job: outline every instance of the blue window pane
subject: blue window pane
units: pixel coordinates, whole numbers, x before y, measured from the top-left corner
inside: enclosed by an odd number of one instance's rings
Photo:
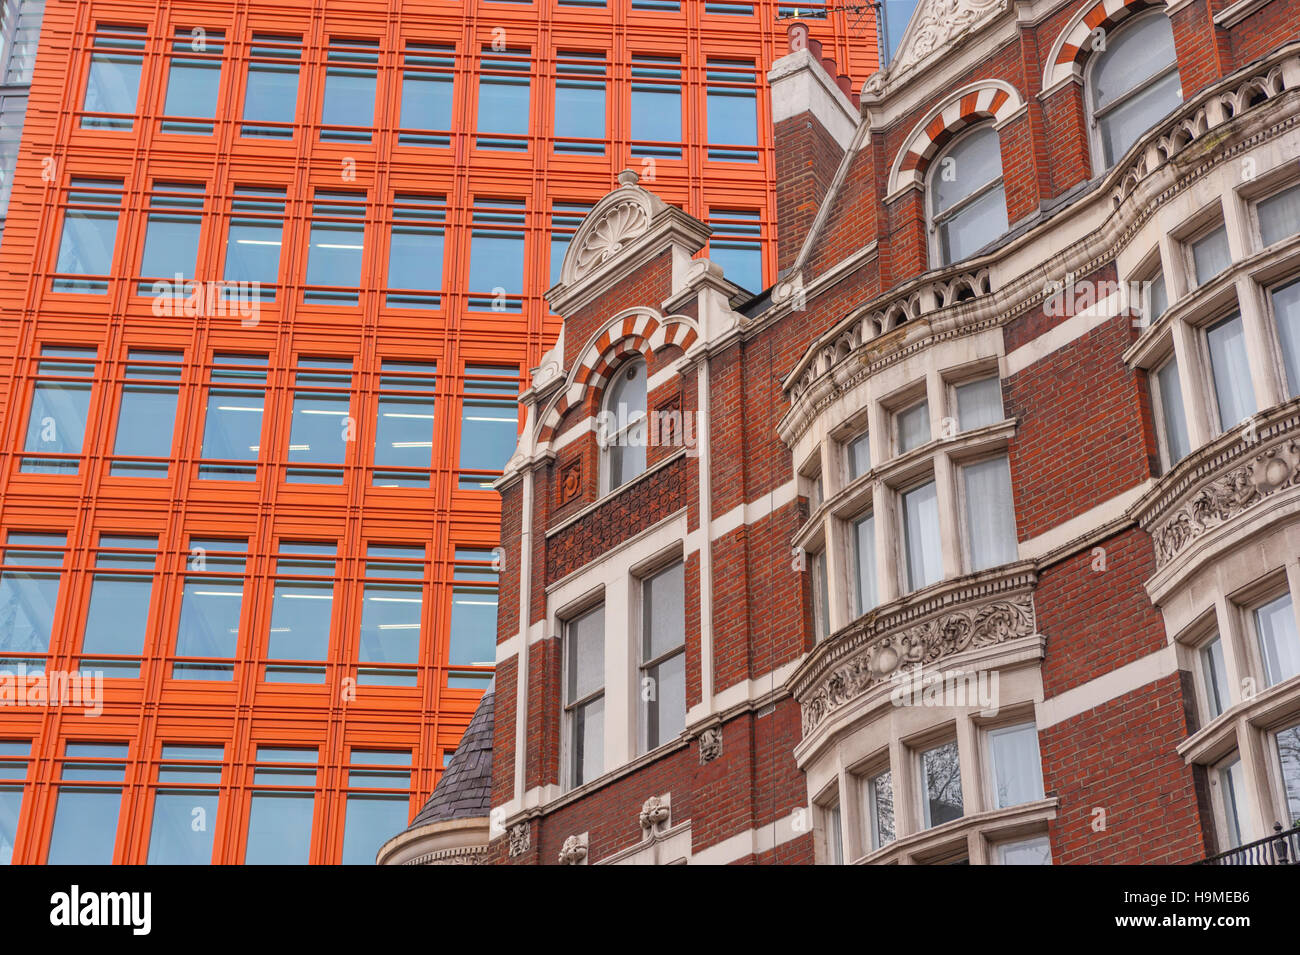
[[[200,227],[198,218],[150,216],[147,227],[145,248],[140,271],[143,276],[173,278],[177,273],[187,278],[193,277],[197,255]]]
[[[327,658],[332,614],[333,584],[302,581],[276,583],[273,593],[271,626],[268,643],[268,656],[272,659],[303,661],[323,661]],[[267,681],[324,683],[324,668],[278,667],[267,671]]]
[[[449,663],[453,665],[495,666],[498,597],[495,589],[456,588],[453,593],[452,604]]]
[[[524,240],[522,235],[512,236],[476,233],[472,236],[469,281],[469,290],[486,295],[494,295],[497,288],[502,289],[505,295],[522,295],[523,273]]]
[[[53,280],[53,290],[101,294],[107,291],[107,276],[111,275],[122,189],[119,181],[74,179],[68,192],[68,207],[65,211],[55,271],[61,275]]]
[[[256,462],[259,452],[264,398],[261,392],[209,390],[202,454],[203,459]],[[225,468],[227,473],[213,474],[228,479],[252,479],[252,469],[235,468]]]
[[[517,409],[514,403],[469,399],[465,399],[462,408],[460,466],[463,471],[486,471],[500,473],[516,448],[517,440]],[[490,486],[491,478],[483,480]]]
[[[140,457],[166,459],[171,453],[178,392],[174,387],[125,386],[121,399],[113,453],[115,457]],[[168,474],[165,461],[157,465],[140,462],[114,462],[112,474],[164,477]]]
[[[118,220],[118,212],[77,209],[66,212],[56,271],[63,274],[100,276],[110,274]]]
[[[556,65],[555,117],[554,122],[556,140],[554,148],[558,152],[571,152],[600,155],[604,153],[606,105],[605,92],[607,79],[604,54],[562,53]],[[582,142],[563,140],[587,140]]]
[[[167,120],[162,123],[162,131],[175,133],[212,134],[213,122],[194,122],[199,119],[211,120],[216,114],[222,64],[223,34],[217,30],[198,35],[179,30],[173,45],[173,57],[168,77],[164,114],[169,117],[183,117],[190,121]]]
[[[33,389],[33,396],[24,449],[28,454],[81,454],[90,400],[90,385],[67,382],[37,382]],[[22,470],[26,473],[76,473],[79,465],[75,460],[40,461],[24,459]]]
[[[55,574],[20,572],[6,572],[0,575],[0,650],[21,653],[43,654],[48,652],[59,585],[59,576]],[[26,559],[20,559],[11,554],[7,559],[9,563],[26,563]]]
[[[719,242],[715,241],[710,244],[709,258],[723,268],[725,277],[743,288],[753,291],[763,290],[761,251],[758,247],[744,244]]]
[[[526,150],[530,116],[530,60],[527,51],[505,51],[498,55],[490,55],[490,49],[484,51],[479,80],[478,103],[477,148]]]
[[[680,158],[682,137],[681,84],[681,68],[679,59],[645,57],[634,58],[632,67],[631,124],[633,155]]]
[[[8,865],[12,863],[12,859],[23,795],[23,787],[0,787],[0,865]],[[6,770],[2,775],[10,775]]]
[[[240,135],[270,138],[291,138],[292,125],[296,117],[296,109],[301,49],[299,40],[294,38],[254,35],[251,53],[254,59],[249,63],[243,111],[244,124],[240,131]]]
[[[82,116],[81,128],[131,129],[137,102],[145,42],[145,31],[142,27],[100,27],[95,39],[82,110],[88,113],[119,114],[115,116]]]
[[[176,644],[176,657],[207,657],[233,659],[236,652],[243,592],[243,580],[216,578],[190,578],[185,581]],[[233,665],[223,663],[178,663],[174,667],[173,677],[185,679],[233,679]]]
[[[93,580],[82,645],[83,656],[104,654],[140,657],[143,651],[152,591],[152,577],[96,575]],[[105,675],[117,677],[138,677],[138,664],[121,661],[97,661],[96,666],[110,671]]]
[[[435,416],[435,366],[385,361],[383,365],[376,431],[374,464],[376,468],[374,484],[384,486],[427,486],[430,478]],[[422,469],[417,472],[380,472],[379,468],[403,468]]]
[[[227,243],[227,258],[224,278],[228,281],[255,281],[274,286],[278,277],[282,227],[280,223],[262,222],[250,220],[231,220]]]
[[[314,798],[311,794],[256,792],[251,799],[247,846],[245,853],[245,864],[303,865],[309,862]]]
[[[728,161],[757,161],[757,123],[756,78],[752,63],[709,59],[707,71],[708,87],[706,99],[709,152],[709,159]],[[716,148],[721,146],[750,148]]]
[[[121,791],[117,789],[81,789],[61,788],[58,797],[47,863],[51,865],[106,865],[112,863],[121,801]]]
[[[443,231],[394,226],[391,236],[389,263],[389,287],[393,289],[434,291],[441,288],[444,242]],[[437,308],[439,301],[438,295],[388,295],[386,304],[390,307],[416,307]]]
[[[452,120],[454,49],[446,46],[410,44],[405,52],[400,114],[400,143],[410,145],[433,146],[448,146]]]
[[[347,426],[349,399],[347,395],[301,394],[295,395],[288,458],[289,462],[305,462],[327,464],[342,464],[346,451],[345,430]]]
[[[163,279],[172,284],[167,290],[174,296],[184,296],[186,291],[183,285],[175,287],[178,275],[185,279],[193,278],[196,265],[205,188],[200,185],[155,183],[147,223],[145,245],[139,274],[146,278]],[[153,291],[151,283],[141,282],[140,292],[147,295]]]
[[[332,289],[310,289],[305,292],[305,301],[335,304],[357,304],[364,244],[365,193],[333,193],[319,192],[313,207],[313,220],[310,232],[307,277],[308,285],[332,287]]]
[[[155,797],[154,812],[148,855],[148,865],[206,865],[212,863],[213,844],[218,810],[218,793],[214,790],[189,789],[169,791],[160,790]]]
[[[385,299],[389,307],[437,308],[441,302],[437,292],[442,288],[445,218],[445,199],[440,196],[419,196],[397,194],[395,198],[390,236],[388,287],[392,291]]]
[[[279,190],[258,190],[237,188],[232,206],[232,214],[227,235],[224,279],[228,282],[255,282],[273,289],[278,279],[285,203],[285,193]]]
[[[321,129],[321,139],[366,142],[371,140],[376,92],[376,73],[378,61],[378,44],[370,41],[332,41],[329,48],[321,122],[324,126],[355,127],[351,129]]]
[[[395,834],[406,828],[409,814],[409,800],[405,797],[392,797],[372,795],[349,795],[347,803],[342,865],[373,865],[379,848]]]
[[[416,663],[418,659],[423,586],[372,583],[365,586],[360,634],[359,660],[364,663]]]

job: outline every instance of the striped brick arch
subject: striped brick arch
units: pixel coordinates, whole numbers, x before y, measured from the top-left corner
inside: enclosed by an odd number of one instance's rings
[[[615,317],[605,327],[584,349],[569,375],[566,387],[543,416],[539,442],[550,441],[566,413],[573,407],[580,406],[589,395],[600,396],[613,371],[627,358],[635,356],[649,357],[657,350],[673,345],[687,351],[698,338],[698,332],[691,319],[684,316],[663,317],[644,309],[636,309]]]
[[[913,184],[923,186],[926,168],[935,155],[953,136],[972,125],[991,119],[996,122],[1007,120],[1023,107],[1023,99],[1014,87],[1001,81],[984,80],[959,90],[933,109],[916,125],[898,154],[891,172],[889,194]]]
[[[1092,51],[1091,34],[1098,29],[1108,30],[1134,14],[1163,6],[1160,2],[1153,3],[1149,0],[1099,0],[1094,4],[1080,11],[1070,20],[1053,45],[1044,72],[1043,89],[1047,90],[1073,77],[1081,77],[1084,64]]]

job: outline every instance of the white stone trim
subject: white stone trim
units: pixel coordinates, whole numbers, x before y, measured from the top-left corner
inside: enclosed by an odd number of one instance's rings
[[[774,124],[806,112],[810,112],[843,150],[847,150],[860,121],[859,111],[828,74],[819,61],[806,49],[800,49],[776,60],[767,74],[771,95],[772,120]]]
[[[1121,313],[1125,305],[1119,292],[1113,292],[1086,309],[1071,316],[1044,333],[1008,353],[1006,357],[1006,377],[1013,376],[1106,323]]]
[[[1170,645],[1158,651],[1119,667],[1081,685],[1044,700],[1036,706],[1036,722],[1040,730],[1063,722],[1156,681],[1177,673],[1179,668],[1176,650]]]
[[[1229,29],[1253,14],[1266,5],[1272,0],[1237,0],[1213,16],[1214,25],[1224,29]]]
[[[811,832],[808,822],[808,810],[800,808],[772,823],[736,834],[695,853],[691,860],[692,864],[715,865],[724,865],[751,855],[766,852]]]
[[[1124,520],[1129,512],[1151,489],[1158,482],[1153,478],[1149,478],[1142,483],[1129,488],[1084,512],[1057,525],[1046,531],[1019,544],[1020,559],[1040,560],[1110,523]]]
[[[794,502],[798,493],[798,481],[792,479],[753,501],[737,506],[712,520],[710,530],[710,537],[714,540],[724,536],[741,527],[754,524],[768,517],[776,511]]]

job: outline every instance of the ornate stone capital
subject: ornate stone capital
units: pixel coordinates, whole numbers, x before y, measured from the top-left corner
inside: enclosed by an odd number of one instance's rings
[[[639,817],[639,821],[644,836],[650,837],[667,824],[670,818],[670,793],[662,796],[650,796],[643,805]]]
[[[582,864],[586,861],[588,853],[588,833],[583,833],[578,835],[572,835],[566,838],[559,853],[558,860],[560,865],[575,865]]]
[[[699,737],[699,754],[701,766],[717,758],[722,754],[723,742],[722,726],[712,726],[703,730]]]
[[[528,821],[522,821],[510,826],[508,832],[509,844],[508,855],[513,858],[523,854],[531,848],[531,828]]]

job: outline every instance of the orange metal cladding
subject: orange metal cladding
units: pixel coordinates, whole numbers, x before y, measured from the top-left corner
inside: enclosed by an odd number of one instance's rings
[[[243,862],[257,747],[320,748],[309,860],[327,864],[341,859],[352,751],[397,750],[413,753],[409,808],[413,813],[432,788],[477,703],[480,690],[446,686],[454,551],[496,546],[500,504],[494,491],[458,488],[460,402],[467,365],[511,366],[525,376],[560,330],[541,297],[549,284],[551,215],[554,204],[590,204],[608,190],[623,167],[648,169],[630,150],[630,57],[682,57],[683,158],[656,158],[654,189],[704,220],[713,208],[760,213],[765,285],[775,280],[770,113],[762,72],[786,50],[785,27],[768,1],[726,14],[727,5],[685,1],[680,12],[633,11],[630,0],[608,0],[608,6],[437,0],[402,2],[135,3],[65,2],[48,5],[0,259],[0,454],[1,530],[67,534],[46,667],[77,668],[100,535],[157,536],[159,549],[139,678],[107,679],[102,715],[62,706],[0,706],[0,740],[31,743],[12,860],[31,864],[47,859],[67,742],[129,743],[113,859],[123,863],[146,862],[163,745],[221,745],[224,751],[212,862]],[[195,279],[220,280],[235,187],[285,189],[287,199],[277,293],[252,325],[235,315],[156,315],[153,297],[138,290],[150,193],[158,182],[200,184],[205,196]],[[281,541],[337,542],[337,582],[323,684],[264,682],[277,552]],[[355,675],[368,544],[426,546],[417,686],[349,686]],[[181,680],[171,675],[191,538],[248,541],[233,680]],[[436,427],[428,487],[374,488],[371,477],[380,368],[383,360],[437,364]],[[286,482],[295,368],[301,358],[351,359],[350,413],[357,423],[338,485]],[[22,459],[41,348],[54,345],[95,350],[85,437],[75,474],[23,474]],[[182,353],[175,429],[167,477],[123,477],[109,474],[128,354],[145,350]],[[255,480],[240,482],[198,475],[213,356],[229,354],[268,356],[265,405]],[[70,185],[80,179],[121,180],[124,190],[106,295],[52,290],[53,277]],[[308,234],[315,189],[367,194],[359,301],[348,306],[304,303]],[[394,195],[446,196],[444,268],[439,308],[413,310],[384,304]],[[523,297],[517,312],[471,311],[466,290],[474,198],[521,199],[525,208]],[[241,138],[239,126],[253,35],[302,36],[302,62],[293,135],[280,139]],[[530,53],[531,87],[528,147],[514,153],[476,147],[478,58],[496,40]],[[84,129],[81,119],[96,25],[139,26],[147,30],[137,107],[129,129]],[[373,135],[369,142],[321,142],[319,132],[329,38],[378,41],[379,53]],[[398,144],[403,51],[408,42],[455,46],[454,120],[447,147]],[[222,34],[219,98],[211,134],[167,133],[161,123],[173,37],[198,27]],[[557,52],[601,52],[609,58],[603,154],[556,154],[552,136]],[[758,81],[757,163],[708,159],[705,72],[709,57],[754,61]],[[834,13],[813,31],[858,83],[873,68],[875,40],[870,18]]]

